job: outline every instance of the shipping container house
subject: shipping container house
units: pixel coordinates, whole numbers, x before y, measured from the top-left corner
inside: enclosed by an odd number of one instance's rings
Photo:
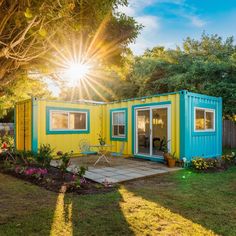
[[[189,160],[196,156],[207,157],[217,157],[222,155],[222,99],[220,98],[189,92],[185,90],[176,92],[110,102],[107,103],[103,102],[81,101],[77,102],[49,101],[35,98],[17,103],[15,107],[15,145],[18,150],[30,150],[36,152],[41,144],[49,144],[58,151],[80,153],[79,146],[80,140],[86,140],[91,144],[98,144],[98,138],[100,133],[106,139],[106,143],[112,145],[112,152],[119,152],[123,144],[124,148],[123,154],[155,161],[163,161],[161,146],[165,138],[168,142],[169,153],[175,153],[177,157],[181,159],[185,157]]]

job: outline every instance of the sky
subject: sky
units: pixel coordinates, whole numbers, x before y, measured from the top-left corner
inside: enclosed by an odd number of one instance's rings
[[[155,46],[164,46],[167,48],[175,48],[177,44],[180,46],[185,38],[189,36],[192,38],[199,39],[203,32],[210,34],[217,34],[225,39],[227,36],[233,36],[236,40],[236,0],[129,0],[129,7],[120,7],[119,11],[135,18],[137,22],[141,23],[144,27],[137,39],[135,43],[130,45],[131,49],[133,50],[134,54],[139,55],[143,53],[145,49],[154,47]]]

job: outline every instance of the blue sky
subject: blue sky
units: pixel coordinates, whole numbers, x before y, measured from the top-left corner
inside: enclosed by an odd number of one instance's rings
[[[199,39],[203,31],[210,34],[217,34],[225,38],[228,36],[234,36],[236,40],[236,0],[129,0],[129,7],[120,7],[119,11],[124,12],[128,15],[134,17],[138,22],[143,24],[144,28],[134,44],[130,46],[135,54],[142,54],[146,48],[152,48],[153,46],[160,45],[170,48],[175,48],[176,45],[181,45],[182,41],[188,36]]]

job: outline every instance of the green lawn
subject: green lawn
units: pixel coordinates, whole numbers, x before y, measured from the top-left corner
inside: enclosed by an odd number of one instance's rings
[[[216,234],[225,235],[236,235],[236,168],[232,168],[226,172],[211,174],[197,174],[185,170],[169,174],[156,176],[148,179],[135,181],[121,185],[117,191],[111,193],[82,196],[67,194],[66,195],[53,193],[27,183],[5,175],[0,174],[0,235],[96,235],[198,235],[212,235]]]

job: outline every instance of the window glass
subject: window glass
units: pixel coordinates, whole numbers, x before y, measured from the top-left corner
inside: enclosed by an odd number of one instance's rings
[[[68,113],[58,112],[52,112],[51,117],[52,121],[51,122],[51,128],[54,129],[67,129],[68,127]]]
[[[118,136],[118,130],[119,126],[118,125],[114,125],[113,128],[113,134],[114,136]]]
[[[85,130],[86,128],[86,113],[70,113],[70,129],[76,129]]]
[[[113,115],[113,124],[115,125],[119,124],[119,113],[118,112],[114,112]]]
[[[125,123],[125,116],[124,112],[120,112],[118,113],[119,117],[118,115],[118,121],[120,125],[124,125]]]
[[[77,112],[55,111],[51,111],[50,128],[52,130],[86,130],[87,128],[87,113],[85,112]]]
[[[125,115],[125,111],[120,111],[118,112],[112,112],[112,128],[113,126],[112,131],[112,136],[120,137],[124,137],[125,135],[125,121],[126,123],[125,118],[126,120]]]
[[[196,118],[195,123],[196,121],[195,126],[196,124],[196,130],[204,130],[205,128],[205,123],[204,114],[204,110],[200,109],[196,109]]]
[[[207,111],[206,114],[206,129],[214,129],[214,113],[212,112]]]
[[[212,109],[196,108],[195,111],[195,130],[200,131],[213,131],[215,127],[215,122],[214,111]]]
[[[119,128],[119,135],[123,135],[124,137],[125,133],[125,126],[124,125],[120,125]]]

